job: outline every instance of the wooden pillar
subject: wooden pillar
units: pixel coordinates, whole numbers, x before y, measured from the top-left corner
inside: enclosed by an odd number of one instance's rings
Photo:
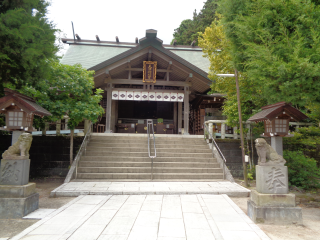
[[[106,127],[105,131],[106,133],[110,133],[111,127],[111,118],[112,102],[112,84],[107,84],[107,99],[106,116]]]
[[[226,125],[227,124],[223,123],[221,125],[221,139],[225,139],[225,137]]]
[[[115,131],[116,117],[116,105],[117,101],[112,101],[112,105],[111,116],[111,124],[110,128],[114,134]]]
[[[84,135],[86,135],[88,131],[90,122],[89,120],[85,119],[84,122]]]
[[[179,133],[179,129],[183,128],[182,127],[182,102],[178,102],[178,135]]]
[[[173,119],[175,132],[174,133],[178,134],[177,123],[177,118],[178,114],[177,105],[179,103],[175,102],[174,101],[173,115]]]
[[[45,126],[42,130],[42,136],[46,136],[46,132],[49,128],[49,123],[47,122],[45,122]]]
[[[233,127],[233,131],[234,139],[238,139],[237,128],[238,127]]]
[[[61,119],[57,121],[56,124],[56,135],[59,136],[61,131]]]
[[[189,87],[184,87],[184,117],[184,135],[189,135]]]

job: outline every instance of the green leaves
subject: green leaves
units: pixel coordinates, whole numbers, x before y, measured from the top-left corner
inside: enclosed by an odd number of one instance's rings
[[[48,79],[39,81],[35,87],[25,87],[24,91],[27,95],[31,95],[36,98],[38,103],[47,110],[52,113],[53,116],[46,118],[46,121],[52,121],[54,122],[62,118],[66,115],[69,117],[68,126],[70,129],[74,129],[83,119],[87,119],[96,122],[99,116],[103,115],[104,109],[99,104],[102,98],[103,89],[98,89],[94,90],[93,71],[88,71],[78,64],[73,66],[64,65],[56,61],[50,61],[51,67],[49,72],[50,76]]]
[[[3,93],[3,83],[10,83],[19,88],[26,84],[33,85],[39,80],[47,77],[49,67],[47,59],[55,58],[55,53],[59,50],[55,43],[55,33],[58,31],[51,22],[49,22],[45,16],[47,11],[46,9],[48,5],[47,1],[41,0],[26,0],[22,1],[14,0],[3,0],[0,6],[0,93]],[[35,13],[34,9],[38,10]]]

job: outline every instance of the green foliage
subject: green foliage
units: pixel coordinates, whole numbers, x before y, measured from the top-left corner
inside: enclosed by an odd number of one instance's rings
[[[92,122],[96,122],[99,116],[103,115],[104,109],[99,104],[102,98],[103,90],[97,89],[93,92],[94,85],[93,76],[94,71],[88,71],[79,65],[78,64],[73,66],[65,65],[55,61],[51,61],[50,78],[46,80],[39,81],[35,87],[25,87],[23,93],[34,97],[40,105],[49,111],[53,115],[49,117],[45,117],[42,121],[38,121],[39,126],[43,126],[43,121],[49,122],[55,122],[60,119],[62,119],[66,114],[69,118],[68,123],[68,129],[73,129],[84,119],[91,120]]]
[[[55,34],[58,31],[52,23],[46,18],[47,8],[50,4],[45,0],[5,0],[0,2],[0,95],[3,95],[3,83],[10,83],[20,89],[25,84],[33,85],[42,78],[48,77],[49,64],[47,59],[55,58],[55,54],[58,50],[58,47],[54,45],[56,39]]]
[[[210,26],[206,28],[204,33],[199,33],[199,45],[202,49],[204,53],[204,56],[208,58],[210,62],[210,69],[208,77],[214,82],[211,86],[212,92],[217,92],[226,94],[226,100],[223,107],[223,114],[228,116],[227,121],[228,126],[237,126],[239,122],[237,94],[235,79],[234,77],[220,77],[216,74],[225,73],[235,73],[235,67],[232,59],[231,48],[231,44],[225,34],[225,28],[221,23],[223,19],[218,13],[217,16],[221,20],[214,20]],[[261,93],[254,86],[254,81],[250,79],[243,73],[239,73],[239,78],[240,95],[242,115],[243,121],[245,121],[256,112],[255,109],[259,109],[261,106],[266,105],[266,101],[261,97]]]
[[[215,14],[217,8],[217,4],[218,0],[207,0],[204,4],[204,5],[199,14],[198,14],[194,11],[192,20],[190,19],[183,20],[178,28],[174,30],[172,44],[174,40],[177,40],[177,44],[180,45],[190,45],[195,39],[196,43],[195,45],[198,45],[198,32],[204,32],[205,28],[209,26],[216,17]]]
[[[230,52],[232,60],[236,68],[244,74],[248,79],[251,92],[260,94],[260,98],[264,100],[268,104],[284,101],[291,102],[294,106],[299,107],[303,110],[305,106],[320,102],[320,11],[319,7],[309,0],[257,0],[253,1],[243,0],[225,0],[220,2],[218,11],[223,15],[222,23],[224,27],[226,36],[230,43]]]
[[[320,166],[320,161],[319,163],[320,155],[320,129],[317,127],[309,126],[311,127],[302,127],[298,129],[294,133],[294,137],[286,138],[284,138],[284,145],[286,149],[294,151],[296,150],[304,152],[304,154],[310,157],[312,157],[318,160],[318,166]]]
[[[307,157],[300,151],[284,151],[284,157],[287,161],[288,173],[289,186],[296,186],[305,189],[320,188],[320,171],[316,164],[316,162],[314,159]]]
[[[247,164],[247,169],[248,179],[253,180],[257,179],[256,178],[256,172],[255,165],[252,166],[250,170],[250,166],[248,165]]]

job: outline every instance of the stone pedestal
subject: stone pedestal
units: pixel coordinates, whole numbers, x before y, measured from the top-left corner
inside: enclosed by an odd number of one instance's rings
[[[271,166],[263,166],[257,165],[256,168],[256,189],[259,193],[270,194],[287,194],[288,192],[288,171],[286,166],[275,165]]]
[[[256,223],[262,223],[285,224],[302,224],[302,212],[300,207],[296,207],[294,194],[263,194],[253,190],[251,192],[250,200],[248,200],[247,208],[248,210],[248,216]]]
[[[283,137],[277,136],[272,136],[271,139],[271,146],[279,155],[283,156]]]
[[[35,192],[36,184],[34,183],[30,183],[21,186],[5,185],[0,185],[0,219],[8,219],[21,218],[30,213],[38,209],[39,201],[39,194]]]
[[[0,176],[0,185],[24,185],[28,184],[29,180],[30,160],[31,159],[24,159],[20,160],[18,159],[14,160],[8,159],[2,159],[1,161]]]

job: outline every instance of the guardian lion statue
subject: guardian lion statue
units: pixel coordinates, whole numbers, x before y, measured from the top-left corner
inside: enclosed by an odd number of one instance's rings
[[[273,149],[263,138],[258,138],[255,140],[257,153],[259,157],[258,161],[258,165],[264,165],[268,166],[273,165],[279,165],[283,166],[286,162],[286,160]]]
[[[5,159],[17,160],[21,159],[29,159],[29,151],[31,146],[32,140],[32,135],[29,133],[22,133],[19,137],[17,142],[15,143],[11,146],[2,154],[2,158]]]

